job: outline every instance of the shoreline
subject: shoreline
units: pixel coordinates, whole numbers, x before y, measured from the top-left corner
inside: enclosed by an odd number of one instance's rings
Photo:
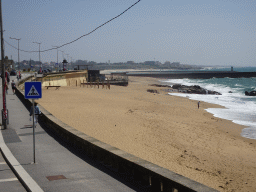
[[[197,109],[197,101],[190,100],[186,98],[168,95],[162,88],[154,87],[159,93],[149,93],[145,90],[152,88],[149,84],[159,83],[159,79],[151,78],[131,77],[128,87],[124,87],[112,86],[110,90],[93,88],[71,87],[63,87],[59,90],[51,90],[43,89],[43,98],[37,102],[63,122],[88,135],[127,152],[165,168],[221,191],[228,191],[234,189],[252,190],[256,188],[256,184],[253,182],[256,178],[255,158],[256,154],[255,141],[241,137],[239,134],[244,126],[237,125],[230,121],[217,118],[204,110],[207,108],[219,108],[220,106],[213,104],[201,102],[200,109]],[[250,174],[250,179],[245,176]]]
[[[182,96],[176,95],[172,95],[172,93],[184,94],[190,95],[194,93],[187,93],[176,91],[176,89],[172,89],[171,86],[169,85],[175,85],[178,83],[166,82],[163,81],[167,79],[159,78],[154,78],[158,80],[160,86],[161,85],[165,86],[169,86],[171,87],[162,87],[164,91],[165,89],[170,91],[168,92],[167,90],[167,93],[171,96],[179,97],[181,98],[185,98]],[[211,108],[204,108],[205,111],[210,114],[215,118],[217,118],[225,120],[230,121],[235,124],[242,127],[241,131],[239,135],[235,134],[234,135],[242,137],[244,139],[252,145],[256,146],[256,139],[248,138],[249,137],[244,137],[241,135],[243,130],[243,129],[250,128],[250,126],[248,126],[241,124],[233,122],[233,120],[229,120],[224,118],[225,117],[215,117],[215,114],[213,112],[209,112],[206,110]],[[202,102],[207,103],[218,106],[220,107],[213,107],[216,108],[228,108],[220,104],[210,103],[211,102],[200,101],[202,104]],[[200,100],[193,99],[188,96],[187,99],[195,101],[199,102],[198,101]],[[179,84],[182,85],[184,84]]]
[[[231,116],[227,116],[227,114],[229,113],[225,112],[224,113],[219,110],[213,110],[210,108],[205,110],[210,113],[215,117],[223,119],[232,121],[234,123],[245,127],[244,128],[240,133],[241,137],[249,139],[256,140],[255,133],[255,126],[251,126],[255,123],[255,120],[249,121],[247,121],[248,119],[239,118]],[[169,94],[174,96],[183,97],[185,96],[192,100],[198,101],[202,101],[207,102],[213,104],[219,105],[225,108],[226,109],[231,111],[235,109],[234,106],[227,106],[226,103],[222,103],[218,102],[220,100],[213,100],[210,95],[215,95],[213,94],[207,94],[209,95],[208,99],[205,94],[196,94],[199,96],[195,97],[193,93],[189,93],[185,91],[181,91],[184,89],[182,89],[178,91],[174,91],[170,90]],[[165,81],[163,85],[168,85],[168,83],[170,83],[170,85],[182,85],[184,84],[170,82],[166,83]],[[244,113],[240,112],[240,116],[244,116]],[[252,131],[245,131],[248,129],[252,129]],[[193,85],[200,86],[202,85],[195,84]],[[191,85],[184,85],[186,86],[193,86]],[[207,90],[210,92],[210,91],[213,92],[211,90]],[[222,96],[217,96],[217,98],[220,97]],[[198,97],[203,97],[201,99]],[[251,133],[251,137],[250,135],[247,135]],[[160,80],[159,80],[160,82],[162,81]],[[219,94],[222,95],[222,93]]]

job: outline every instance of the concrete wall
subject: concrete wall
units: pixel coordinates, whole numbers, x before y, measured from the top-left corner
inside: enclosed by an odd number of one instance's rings
[[[38,105],[43,113],[42,117],[40,117],[40,121],[47,125],[47,129],[48,129],[54,132],[69,144],[74,147],[78,149],[83,153],[85,153],[89,156],[107,166],[111,166],[115,169],[120,173],[126,173],[132,175],[134,179],[138,180],[142,184],[148,187],[152,191],[161,191],[178,192],[182,191],[188,192],[192,191],[207,192],[215,192],[218,190],[215,190],[183,176],[168,170],[149,162],[139,158],[126,152],[102,142],[79,131],[67,125],[56,118],[50,113],[45,109],[42,106]],[[32,104],[29,100],[24,98],[24,92],[17,87],[16,94],[18,97],[29,110]]]
[[[44,77],[43,76],[42,84],[43,88],[45,86],[80,86],[80,85],[86,78],[87,72],[74,72],[72,73],[66,73],[62,74],[48,75]]]

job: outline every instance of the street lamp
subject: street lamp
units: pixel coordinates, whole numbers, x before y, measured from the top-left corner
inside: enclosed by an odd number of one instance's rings
[[[59,67],[58,58],[58,46],[52,46],[57,48],[57,67],[58,67],[57,71],[59,71]]]
[[[40,45],[41,43],[36,42],[32,42],[38,44],[39,46],[39,65],[40,63],[41,63],[41,67],[40,65],[41,73],[42,71],[43,73],[42,66],[41,60],[40,62]]]
[[[73,70],[72,61],[72,56],[71,59],[71,70]]]
[[[65,59],[64,55],[65,55],[64,51],[60,51],[62,52],[63,61]]]
[[[19,51],[19,40],[22,40],[20,39],[10,37],[10,39],[13,39],[18,41],[18,70],[20,70],[20,64]]]
[[[67,69],[68,71],[69,59],[69,54],[65,54],[67,55]]]

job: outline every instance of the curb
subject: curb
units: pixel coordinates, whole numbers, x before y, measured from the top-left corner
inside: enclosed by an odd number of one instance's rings
[[[32,178],[20,164],[17,160],[13,155],[5,143],[2,134],[1,130],[0,132],[0,151],[2,154],[6,162],[11,169],[24,187],[27,191],[32,192],[43,192],[43,191],[40,187]]]

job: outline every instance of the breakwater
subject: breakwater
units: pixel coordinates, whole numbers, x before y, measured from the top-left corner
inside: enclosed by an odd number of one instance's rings
[[[128,76],[132,76],[151,77],[158,78],[177,79],[181,79],[185,78],[194,79],[202,79],[219,78],[223,78],[227,77],[232,78],[245,78],[256,77],[256,72],[246,72],[226,71],[185,71],[187,72],[181,71],[162,71],[158,72],[154,71],[148,71],[146,72],[131,72],[127,73]]]

